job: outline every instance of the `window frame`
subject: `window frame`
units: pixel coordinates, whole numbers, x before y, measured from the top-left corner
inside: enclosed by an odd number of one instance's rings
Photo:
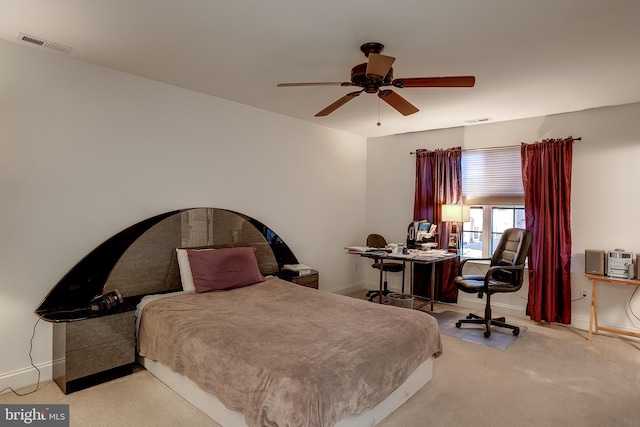
[[[482,209],[482,229],[480,232],[467,229],[470,222],[463,223],[461,229],[461,254],[463,258],[491,258],[495,250],[494,243],[494,238],[496,235],[501,236],[502,232],[498,232],[494,231],[494,209],[509,209],[513,210],[512,219],[512,227],[518,227],[516,220],[516,210],[521,210],[524,218],[524,205],[516,204],[497,204],[479,205],[471,205],[471,209]],[[480,233],[482,237],[482,245],[481,256],[470,256],[465,253],[465,233]]]

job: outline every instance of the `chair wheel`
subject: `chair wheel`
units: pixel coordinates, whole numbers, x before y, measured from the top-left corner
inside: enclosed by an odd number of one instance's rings
[[[455,328],[460,328],[462,323],[461,321],[457,321],[455,325],[457,327]]]
[[[485,331],[484,334],[485,338],[489,338],[491,334],[491,332],[489,331]]]
[[[466,316],[466,319],[472,319],[473,316],[470,314]]]
[[[514,336],[518,336],[520,331],[519,328],[515,328],[512,332]]]

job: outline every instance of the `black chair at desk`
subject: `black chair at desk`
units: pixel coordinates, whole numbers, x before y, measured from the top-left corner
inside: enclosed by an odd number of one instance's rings
[[[455,325],[458,329],[463,324],[479,324],[485,326],[484,336],[488,338],[491,334],[491,325],[511,329],[513,335],[517,336],[520,331],[518,327],[505,323],[505,317],[492,318],[491,303],[491,295],[497,293],[516,292],[522,287],[525,262],[526,257],[531,244],[532,236],[530,231],[517,228],[511,228],[504,231],[492,257],[480,259],[490,260],[490,265],[486,274],[466,275],[462,273],[465,262],[474,260],[469,258],[462,261],[459,268],[459,276],[455,277],[454,281],[458,289],[467,293],[477,293],[480,299],[486,293],[486,300],[484,317],[471,313],[464,319],[458,320]]]
[[[388,289],[387,276],[387,272],[404,272],[404,263],[388,262],[380,263],[378,259],[374,259],[374,264],[372,264],[372,268],[381,269],[384,274],[384,278],[382,296],[387,296],[390,292]],[[387,243],[383,236],[376,234],[370,234],[367,238],[366,246],[372,248],[386,248]],[[373,301],[376,297],[380,295],[380,290],[372,290],[365,293],[369,301]]]

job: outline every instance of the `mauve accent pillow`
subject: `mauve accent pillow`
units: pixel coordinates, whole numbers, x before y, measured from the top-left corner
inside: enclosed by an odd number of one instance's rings
[[[238,247],[236,248],[225,248],[208,251],[187,250],[196,292],[200,293],[218,290],[226,290],[254,284],[265,280],[259,270],[254,247]]]
[[[189,292],[196,292],[194,281],[192,275],[191,269],[188,256],[187,249],[181,248],[176,248],[177,255],[177,259],[179,267],[182,286],[184,291]],[[210,251],[216,249],[210,248],[203,249],[196,249],[199,251]]]

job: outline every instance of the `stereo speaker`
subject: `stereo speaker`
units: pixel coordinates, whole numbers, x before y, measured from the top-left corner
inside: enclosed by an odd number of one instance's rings
[[[599,275],[604,275],[606,270],[605,259],[605,251],[601,250],[597,250],[587,249],[585,252],[585,273]]]

